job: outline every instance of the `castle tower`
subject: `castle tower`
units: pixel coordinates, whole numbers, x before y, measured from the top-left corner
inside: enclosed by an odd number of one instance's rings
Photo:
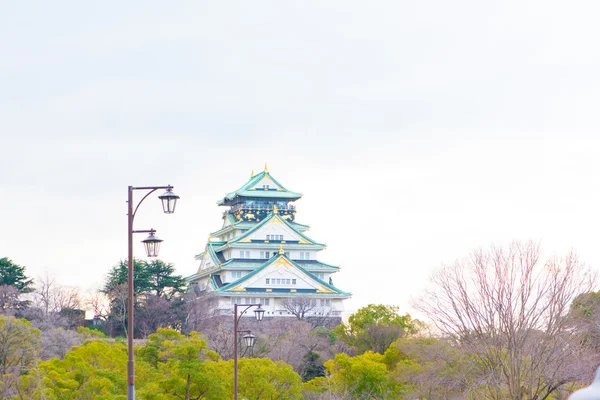
[[[216,204],[228,208],[223,214],[223,224],[221,229],[211,233],[203,251],[195,257],[199,264],[198,271],[186,279],[197,296],[208,295],[214,296],[219,314],[230,315],[234,304],[263,304],[266,317],[304,317],[319,316],[340,317],[343,310],[342,300],[349,298],[351,294],[334,287],[332,277],[340,268],[317,260],[317,253],[326,247],[305,235],[310,226],[295,222],[296,210],[294,202],[301,198],[302,194],[288,190],[272,177],[265,166],[264,171],[251,177],[245,184],[236,191],[227,194]]]

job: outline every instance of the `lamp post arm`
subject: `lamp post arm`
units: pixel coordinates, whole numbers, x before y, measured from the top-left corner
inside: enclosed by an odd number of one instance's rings
[[[132,220],[135,215],[139,207],[144,200],[151,194],[157,190],[161,189],[165,189],[168,190],[173,188],[173,186],[169,185],[165,186],[160,186],[140,187],[136,187],[130,186],[129,189],[130,193],[135,190],[149,190],[149,192],[145,194],[143,198],[139,201],[135,208],[135,209],[132,214]]]
[[[259,307],[262,305],[260,304],[245,304],[247,307],[241,312],[239,316],[237,316],[237,312],[235,318],[237,318],[236,328],[237,330],[237,322],[238,324],[240,320],[243,315],[252,307]],[[237,304],[235,304],[234,307],[237,310]]]
[[[156,230],[152,229],[148,230],[133,230],[132,233],[156,233]]]

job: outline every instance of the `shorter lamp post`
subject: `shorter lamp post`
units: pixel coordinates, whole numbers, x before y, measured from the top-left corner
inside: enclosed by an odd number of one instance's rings
[[[238,333],[246,333],[243,338],[247,348],[252,348],[254,345],[256,337],[249,332],[251,331],[242,331],[238,330],[239,321],[246,311],[252,307],[258,307],[254,311],[257,320],[262,321],[265,311],[261,306],[261,304],[244,304],[245,307],[238,317],[238,304],[234,304],[234,400],[238,400]]]

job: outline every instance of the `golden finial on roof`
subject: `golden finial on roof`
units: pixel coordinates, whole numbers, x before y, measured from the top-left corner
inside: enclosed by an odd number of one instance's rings
[[[280,243],[279,254],[284,254],[284,251],[282,243],[281,245]]]
[[[265,163],[264,168],[264,172],[268,172],[268,166],[266,162]]]
[[[254,175],[254,170],[252,170],[251,175],[252,178]]]
[[[207,241],[208,242],[210,242],[212,238],[211,234],[210,236],[209,234]]]

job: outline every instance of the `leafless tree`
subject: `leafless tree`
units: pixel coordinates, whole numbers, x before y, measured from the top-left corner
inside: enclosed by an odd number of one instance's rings
[[[515,242],[507,248],[492,247],[489,251],[477,251],[469,258],[441,268],[432,278],[434,289],[428,291],[413,305],[430,318],[438,329],[480,360],[479,383],[475,390],[478,398],[485,399],[544,400],[565,384],[586,378],[592,371],[598,361],[598,356],[586,350],[578,339],[576,329],[572,329],[572,320],[567,316],[571,302],[578,295],[589,291],[596,279],[588,268],[582,265],[573,252],[562,258],[552,258],[544,263],[540,262],[540,247],[532,242]]]
[[[301,321],[294,318],[266,318],[262,321],[257,321],[252,317],[244,317],[241,321],[240,329],[251,331],[257,337],[256,342],[250,354],[253,357],[264,357],[276,361],[281,360],[291,365],[296,371],[300,370],[304,360],[304,355],[309,352],[319,353],[324,362],[333,357],[338,349],[331,343],[328,329],[313,329],[311,324],[306,321]],[[205,321],[204,328],[201,332],[206,336],[210,349],[214,350],[225,359],[233,357],[233,317],[213,317]]]
[[[204,327],[201,331],[206,337],[208,342],[209,348],[217,352],[222,357],[225,359],[229,359],[233,357],[234,340],[233,329],[233,322],[232,318],[215,317],[209,321],[205,321]],[[247,329],[245,325],[243,329]]]
[[[298,319],[304,319],[306,315],[317,308],[317,300],[306,296],[300,296],[298,297],[286,298],[282,300],[282,304],[285,309],[292,314]]]
[[[171,303],[166,298],[152,294],[150,294],[145,296],[144,302],[136,312],[136,329],[139,329],[140,334],[145,337],[155,332],[160,328],[171,327],[174,323],[175,316],[171,311]]]
[[[7,285],[0,285],[0,314],[4,315],[13,316],[20,310],[24,308],[22,302],[19,298],[21,293],[15,286]]]
[[[60,327],[58,328],[49,329],[42,332],[42,343],[41,360],[47,360],[53,358],[58,358],[62,359],[71,348],[82,343],[84,339],[82,335],[72,330],[66,330]]]
[[[82,305],[79,292],[76,288],[60,285],[49,275],[47,274],[43,277],[39,277],[36,281],[37,285],[34,296],[33,306],[37,307],[43,310],[44,314],[47,316],[51,313],[59,313],[65,310],[81,309]]]
[[[114,331],[124,333],[122,334],[127,334],[127,324],[126,326],[127,318],[128,292],[127,284],[125,283],[116,286],[111,290],[110,297],[111,299],[108,325],[109,331],[108,333],[112,335]]]
[[[203,294],[199,296],[190,292],[184,296],[182,307],[180,307],[180,319],[182,324],[181,328],[182,332],[186,332],[195,331],[202,332],[215,324],[215,318],[218,314],[218,311],[216,307],[217,299],[209,294]]]
[[[103,321],[106,321],[110,312],[109,300],[107,296],[102,291],[98,290],[94,290],[88,294],[86,301],[87,306],[92,310],[95,319],[99,319]]]
[[[422,337],[401,338],[391,345],[406,362],[397,363],[392,373],[396,382],[409,382],[405,395],[407,399],[450,400],[465,399],[464,395],[476,377],[474,376],[477,369],[478,361],[449,338],[438,338],[430,336]]]
[[[22,316],[30,320],[35,326],[43,331],[60,327],[71,328],[82,323],[85,317],[85,313],[82,307],[82,303],[78,289],[57,284],[54,278],[47,274],[43,277],[39,277],[36,281],[36,288],[35,292],[31,294],[32,300],[32,306],[23,312]]]
[[[299,320],[292,318],[275,318],[261,323],[253,323],[259,332],[257,342],[261,351],[259,355],[263,357],[267,357],[275,361],[281,360],[290,365],[299,372],[304,361],[304,355],[310,352],[319,353],[324,361],[334,356],[334,349],[330,342],[330,337],[327,330],[313,329],[312,325],[308,322]]]

